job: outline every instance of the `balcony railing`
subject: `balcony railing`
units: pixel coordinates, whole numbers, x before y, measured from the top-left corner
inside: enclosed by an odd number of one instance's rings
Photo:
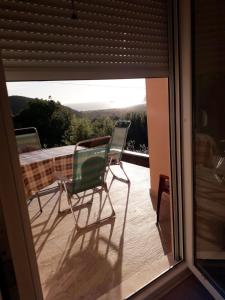
[[[149,167],[149,156],[150,155],[137,152],[125,150],[124,149],[122,157],[122,161],[123,161],[137,165],[150,168]]]

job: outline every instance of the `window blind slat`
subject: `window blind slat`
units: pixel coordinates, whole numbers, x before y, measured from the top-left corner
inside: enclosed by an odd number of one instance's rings
[[[97,14],[96,11],[81,11],[77,10],[80,19],[88,21],[88,20],[92,21],[96,19],[100,22],[100,21],[104,21],[109,22],[108,18],[110,17],[110,21],[115,24],[126,24],[131,25],[130,21],[132,20],[132,25],[137,24],[137,25],[148,26],[152,24],[156,25],[160,27],[167,26],[166,19],[164,15],[160,14],[160,12],[155,12],[154,14],[150,14],[151,17],[149,19],[149,14],[145,12],[144,13],[130,12],[120,10],[116,11],[114,10],[110,11],[106,11],[103,7]],[[14,19],[29,20],[27,21],[36,19],[44,22],[54,20],[52,21],[57,21],[62,24],[66,24],[70,25],[75,23],[70,17],[71,15],[71,9],[63,10],[59,10],[58,13],[53,13],[52,9],[42,7],[44,8],[42,10],[32,11],[32,7],[26,6],[22,9],[14,9],[13,5],[8,5],[0,11],[0,15],[4,18]]]
[[[119,39],[100,38],[96,39],[93,37],[86,37],[67,35],[54,34],[42,35],[35,33],[30,32],[30,33],[24,31],[0,30],[0,35],[2,38],[0,43],[4,43],[4,40],[8,40],[4,47],[6,47],[12,42],[20,42],[25,44],[26,42],[39,43],[57,43],[61,45],[71,45],[71,44],[79,46],[80,45],[92,46],[92,45],[108,47],[117,47],[128,48],[130,47],[140,49],[145,49],[150,52],[159,49],[167,51],[167,43],[160,40],[155,40],[154,36],[149,38],[148,40],[139,40],[137,39],[132,41]],[[8,47],[12,50],[12,45]]]
[[[33,52],[38,51],[36,52],[46,51],[46,53],[55,52],[65,54],[67,53],[73,55],[74,52],[79,53],[84,53],[86,49],[87,45],[85,44],[66,44],[41,42],[9,40],[2,40],[0,43],[0,47],[5,49],[6,53],[10,50],[11,54],[13,50],[16,56],[17,51],[21,51],[19,52],[26,51]],[[163,56],[167,57],[167,50],[162,48],[163,49],[153,49],[151,50],[143,48],[119,47],[115,46],[115,47],[106,45],[102,46],[94,45],[89,45],[89,52],[93,54],[97,54],[108,55],[118,55],[122,54],[127,55],[132,55],[144,56],[148,57],[159,56]],[[26,53],[23,54],[26,56]]]
[[[148,37],[154,35],[157,39],[161,40],[165,40],[167,37],[166,32],[162,31],[162,29],[156,27],[150,27],[144,30],[144,28],[135,26],[128,26],[121,24],[121,25],[106,23],[102,23],[92,22],[85,24],[77,24],[76,27],[68,26],[64,26],[56,24],[50,23],[30,22],[13,20],[9,20],[1,18],[0,21],[0,28],[16,30],[46,34],[51,33],[60,34],[81,35],[88,36],[88,34],[97,38],[100,36],[106,37],[108,36],[112,38],[121,37],[128,39],[136,39],[134,38],[144,39]],[[104,28],[107,24],[110,28],[108,27]]]
[[[197,1],[196,8],[196,34],[195,41],[198,46],[195,54],[196,56],[196,66],[199,73],[198,75],[205,75],[212,76],[212,74],[221,73],[225,73],[225,30],[224,26],[225,12],[225,2],[222,0],[217,1],[215,6],[215,2],[211,0],[209,1],[203,1]]]
[[[35,73],[35,67],[39,70],[36,74],[40,74],[40,68],[52,70],[58,69],[69,70],[76,80],[82,74],[83,79],[100,72],[104,78],[112,77],[112,71],[120,77],[128,74],[132,77],[140,77],[145,68],[146,77],[153,76],[168,76],[168,41],[167,0],[95,0],[91,1],[85,0],[75,1],[77,19],[72,19],[71,0],[16,0],[0,0],[0,45],[7,78],[14,79],[15,75],[21,73],[22,78],[31,78],[29,72]],[[133,66],[135,66],[135,74],[133,74]],[[81,71],[83,66],[85,71]]]

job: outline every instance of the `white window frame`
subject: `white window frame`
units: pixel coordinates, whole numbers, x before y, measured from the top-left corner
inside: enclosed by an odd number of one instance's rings
[[[179,99],[181,97],[182,101],[181,110],[181,119],[176,121],[176,131],[182,133],[181,147],[183,156],[182,164],[183,174],[179,173],[181,170],[181,165],[176,176],[183,179],[184,220],[184,246],[185,260],[179,263],[168,271],[132,296],[133,299],[142,299],[150,295],[154,298],[160,297],[184,279],[189,275],[188,268],[193,272],[211,294],[217,299],[223,299],[215,289],[194,265],[193,228],[193,208],[192,165],[192,125],[191,121],[192,117],[191,106],[191,19],[190,0],[181,0],[179,3],[179,15],[180,45],[179,49],[175,49],[175,54],[180,53],[180,66],[181,74],[177,77],[175,73],[175,85],[176,99],[175,106],[177,110],[180,106]],[[12,179],[8,186],[0,190],[0,199],[2,195],[10,197],[11,203],[11,210],[8,205],[3,207],[6,222],[10,247],[12,249],[18,246],[17,242],[14,238],[14,233],[18,231],[22,246],[24,255],[16,251],[12,251],[12,257],[15,269],[18,287],[21,299],[35,299],[39,300],[43,299],[39,276],[34,252],[32,236],[29,224],[29,219],[25,204],[25,198],[22,186],[22,181],[20,176],[18,160],[9,107],[7,99],[6,87],[2,85],[1,89],[5,90],[0,95],[0,122],[2,130],[0,136],[2,140],[3,147],[1,151],[9,161],[9,165],[8,170],[0,168],[0,177],[6,176]],[[25,278],[21,282],[22,275],[20,269],[21,264],[26,265],[27,271]],[[0,79],[4,82],[3,72],[0,66]],[[177,153],[177,160],[179,161],[179,153]],[[15,222],[10,222],[13,217]],[[181,89],[179,89],[179,80]],[[179,191],[178,195],[183,192]]]
[[[18,291],[21,299],[32,299],[43,300],[42,292],[36,258],[33,243],[29,217],[25,197],[23,185],[20,172],[20,168],[16,144],[10,111],[3,68],[0,57],[0,143],[0,204],[4,218],[11,255],[12,260],[17,283]]]
[[[223,298],[194,264],[194,205],[193,192],[193,173],[192,164],[193,160],[192,153],[192,91],[191,54],[191,0],[181,0],[180,3],[179,17],[180,29],[180,49],[181,71],[181,84],[182,118],[182,133],[183,139],[182,143],[183,153],[183,186],[184,208],[185,240],[185,246],[186,260],[188,267],[215,299],[222,300]]]
[[[16,249],[16,251],[12,251],[12,260],[14,265],[16,278],[17,278],[18,289],[21,299],[35,299],[39,300],[43,299],[42,291],[33,244],[31,229],[29,223],[29,219],[22,182],[15,140],[9,105],[7,95],[6,85],[2,84],[2,92],[0,95],[0,117],[1,133],[0,135],[2,143],[1,156],[3,152],[6,155],[1,159],[8,161],[7,168],[0,168],[0,178],[7,178],[8,183],[4,188],[4,190],[0,189],[0,198],[4,197],[10,199],[10,205],[3,205],[3,212],[5,216],[5,221],[7,228],[7,232],[11,250]],[[181,261],[174,267],[167,271],[144,287],[140,287],[140,289],[136,294],[130,297],[137,299],[142,299],[148,295],[150,295],[155,298],[161,296],[188,276],[190,273],[187,268],[185,261]],[[0,79],[3,84],[5,80],[4,78],[3,69],[0,65]],[[15,240],[15,231],[20,238]],[[20,244],[22,253],[17,249]],[[25,266],[21,270],[21,265]],[[13,218],[14,222],[10,222]]]

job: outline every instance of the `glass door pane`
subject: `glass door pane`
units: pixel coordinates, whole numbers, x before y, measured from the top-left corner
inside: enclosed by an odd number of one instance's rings
[[[225,289],[225,54],[225,2],[209,0],[205,1],[201,0],[193,1],[192,13],[193,51],[193,137],[194,175],[194,200],[195,232],[195,264],[200,270],[217,288],[224,295]]]

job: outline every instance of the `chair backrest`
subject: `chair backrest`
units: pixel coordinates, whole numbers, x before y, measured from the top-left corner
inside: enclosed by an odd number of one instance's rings
[[[116,122],[112,135],[111,141],[110,144],[110,152],[109,150],[110,155],[112,155],[114,159],[120,160],[125,146],[128,132],[131,122],[130,120],[120,120]]]
[[[103,185],[104,183],[106,169],[109,147],[110,136],[106,136],[108,137],[104,137],[82,141],[76,144],[73,160],[73,173],[72,190],[72,194],[74,194]],[[78,151],[78,147],[82,147],[88,143],[95,145],[91,148],[79,149]]]
[[[17,144],[17,148],[19,153],[29,152],[32,151],[39,150],[41,149],[41,145],[37,130],[33,127],[29,127],[25,128],[15,129],[16,140]]]

